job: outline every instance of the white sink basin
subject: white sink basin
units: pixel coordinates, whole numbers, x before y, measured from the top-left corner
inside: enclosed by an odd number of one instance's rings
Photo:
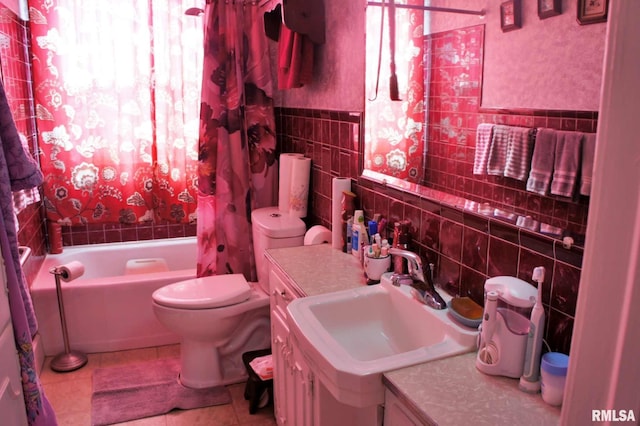
[[[475,350],[477,331],[455,323],[447,309],[438,311],[420,303],[412,297],[410,286],[394,287],[389,280],[390,274],[384,274],[381,284],[293,300],[288,306],[290,328],[300,348],[317,376],[338,401],[357,407],[363,407],[382,403],[384,398],[381,376],[384,372]]]

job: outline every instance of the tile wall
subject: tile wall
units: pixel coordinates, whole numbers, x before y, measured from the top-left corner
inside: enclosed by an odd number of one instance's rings
[[[412,193],[397,190],[359,177],[359,149],[360,127],[363,121],[361,113],[279,108],[276,112],[279,142],[283,152],[298,152],[312,158],[312,188],[309,224],[321,224],[331,227],[331,179],[337,176],[352,177],[352,187],[367,218],[381,212],[391,223],[399,219],[410,219],[413,227],[411,248],[435,265],[436,281],[444,286],[453,294],[468,295],[478,302],[482,301],[484,281],[490,276],[513,275],[530,282],[533,268],[537,266],[546,266],[543,302],[548,315],[546,338],[552,349],[568,353],[570,345],[582,259],[582,248],[574,246],[566,250],[559,240],[525,229],[502,217],[496,217],[492,208],[489,214],[461,197],[429,188],[415,186]],[[504,191],[496,191],[496,201],[511,205],[504,197]],[[501,111],[498,115],[508,121],[519,119]],[[500,186],[487,180],[486,186]]]
[[[32,153],[37,152],[37,143],[35,119],[35,112],[31,101],[32,97],[31,69],[29,61],[28,46],[29,40],[27,24],[16,16],[11,10],[0,4],[0,61],[2,73],[2,81],[7,97],[18,131],[26,136]],[[32,254],[24,269],[25,275],[30,283],[37,272],[44,258],[46,251],[46,240],[43,230],[43,219],[41,203],[37,203],[28,206],[18,214],[18,238],[20,245],[31,246]]]

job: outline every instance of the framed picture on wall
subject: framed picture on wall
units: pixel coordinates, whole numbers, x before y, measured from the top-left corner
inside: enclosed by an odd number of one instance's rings
[[[577,20],[581,25],[594,23],[605,22],[607,19],[608,6],[609,0],[578,0],[577,15]]]
[[[503,2],[500,6],[501,28],[503,32],[505,32],[521,28],[521,0],[510,0]]]
[[[538,0],[538,15],[540,19],[544,19],[561,14],[561,10],[562,0]]]

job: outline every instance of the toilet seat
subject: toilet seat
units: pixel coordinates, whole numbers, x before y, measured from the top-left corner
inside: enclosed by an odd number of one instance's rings
[[[191,279],[167,285],[155,291],[152,296],[153,300],[158,304],[163,306],[181,309],[204,309],[219,308],[234,305],[248,300],[251,293],[251,288],[242,274],[227,274]]]

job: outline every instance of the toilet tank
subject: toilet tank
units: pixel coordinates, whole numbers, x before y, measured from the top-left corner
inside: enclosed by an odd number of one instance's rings
[[[277,207],[268,207],[252,211],[252,230],[254,249],[254,253],[259,284],[268,295],[269,288],[267,266],[264,256],[267,249],[299,246],[303,245],[305,231],[306,229],[305,223],[299,218],[284,212],[280,212]]]

